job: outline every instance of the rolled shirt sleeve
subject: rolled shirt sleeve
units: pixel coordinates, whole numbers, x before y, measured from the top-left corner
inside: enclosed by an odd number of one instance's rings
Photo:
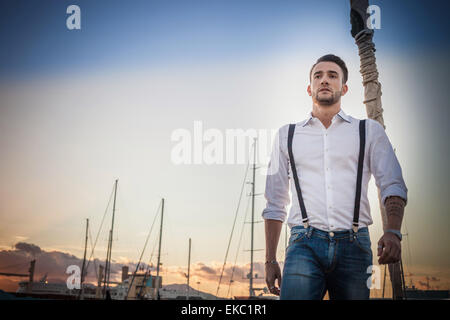
[[[265,197],[267,201],[266,207],[261,214],[264,219],[269,219],[278,220],[284,222],[287,215],[286,206],[290,203],[289,192],[289,160],[286,153],[283,150],[283,145],[285,139],[287,141],[287,125],[279,129],[275,137],[274,141],[266,178]]]
[[[369,149],[370,157],[370,170],[374,177],[377,186],[380,191],[381,199],[381,203],[384,205],[386,198],[392,196],[399,196],[407,202],[407,188],[404,181],[401,168],[392,146],[382,125],[373,120],[369,119],[368,123],[369,123],[368,129],[373,132],[370,132],[371,142]]]

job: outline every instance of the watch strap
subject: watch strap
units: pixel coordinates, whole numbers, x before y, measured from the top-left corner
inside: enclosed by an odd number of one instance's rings
[[[398,230],[392,229],[388,229],[384,232],[389,232],[395,234],[400,240],[401,242],[402,238],[402,235],[400,231]]]

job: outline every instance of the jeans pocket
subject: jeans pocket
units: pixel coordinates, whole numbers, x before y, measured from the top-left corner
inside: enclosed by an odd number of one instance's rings
[[[364,252],[368,254],[372,255],[371,244],[370,237],[368,236],[362,236],[358,235],[354,241],[359,248]]]
[[[302,232],[304,231],[296,233],[295,233],[290,236],[289,242],[289,246],[291,246],[291,245],[299,242],[303,240],[307,234],[307,232],[306,231]]]

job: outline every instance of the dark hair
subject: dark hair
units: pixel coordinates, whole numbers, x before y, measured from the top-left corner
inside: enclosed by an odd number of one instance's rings
[[[321,62],[332,62],[337,64],[341,69],[343,73],[343,83],[346,83],[348,78],[348,70],[346,66],[344,61],[339,57],[332,54],[328,54],[319,58],[316,62],[311,68],[310,73],[310,80],[311,82],[311,77],[312,71],[317,64]]]

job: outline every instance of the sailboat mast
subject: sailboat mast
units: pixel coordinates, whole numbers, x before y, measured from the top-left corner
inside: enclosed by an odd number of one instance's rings
[[[188,265],[187,282],[187,300],[189,300],[189,294],[190,286],[189,288],[190,274],[190,267],[191,251],[191,238],[189,238],[189,248],[188,261]]]
[[[254,140],[254,149],[253,166],[253,170],[252,191],[252,208],[251,229],[251,248],[250,252],[251,252],[250,274],[250,278],[249,293],[250,297],[254,296],[253,283],[253,263],[254,241],[254,218],[255,196],[255,182],[256,160],[256,137]]]
[[[103,288],[103,297],[107,296],[106,295],[107,283],[107,273],[109,260],[110,254],[110,249],[109,251],[110,246],[111,232],[111,230],[110,230],[108,238],[107,256],[105,262],[105,274],[103,280],[104,283]]]
[[[115,216],[116,200],[117,191],[118,179],[115,180],[114,195],[113,207],[112,218],[112,222],[110,231],[109,235],[109,239],[107,252],[107,256],[105,270],[104,291],[104,295],[106,295],[106,289],[109,288],[110,274],[111,265],[112,245],[113,240],[114,220]]]
[[[86,229],[85,244],[83,260],[82,266],[81,277],[81,284],[82,284],[84,280],[85,268],[86,259],[87,249],[88,236],[89,224],[89,219],[86,219]]]
[[[159,244],[158,252],[157,267],[157,273],[156,277],[157,281],[156,295],[156,299],[159,300],[159,288],[160,282],[159,278],[160,264],[161,248],[162,236],[163,220],[164,208],[164,197],[162,200],[161,222],[160,225]]]
[[[82,299],[83,287],[84,277],[86,272],[85,269],[86,259],[87,249],[88,235],[89,223],[89,219],[86,219],[86,231],[85,244],[83,260],[81,273],[80,290],[80,299]]]

